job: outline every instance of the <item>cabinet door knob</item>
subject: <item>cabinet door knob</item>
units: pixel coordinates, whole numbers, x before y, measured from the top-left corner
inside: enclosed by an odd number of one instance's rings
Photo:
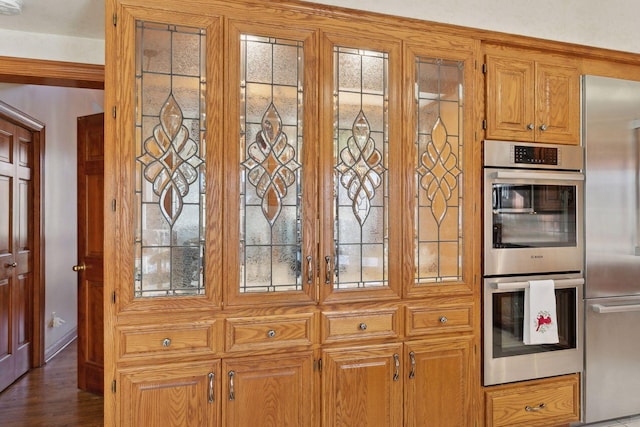
[[[267,334],[268,337],[271,338],[275,337],[276,335],[276,331],[274,330],[269,330]]]
[[[365,331],[367,328],[366,322],[365,324],[364,322],[359,324],[359,329],[363,331]]]
[[[441,318],[440,316],[439,322],[440,320],[441,324],[445,324],[448,320],[447,317],[443,316]]]
[[[527,126],[528,131],[529,130],[533,130],[534,129],[534,125],[533,123],[529,123]]]
[[[13,268],[17,267],[17,262],[14,262],[10,263],[5,263],[5,268]]]
[[[542,131],[545,131],[547,128],[548,127],[544,124],[543,124],[538,128]]]
[[[78,272],[82,271],[86,269],[86,265],[82,264],[80,264],[72,267],[72,269],[74,272]]]
[[[169,347],[171,344],[171,339],[167,338],[165,338],[162,343],[162,346],[165,347]]]

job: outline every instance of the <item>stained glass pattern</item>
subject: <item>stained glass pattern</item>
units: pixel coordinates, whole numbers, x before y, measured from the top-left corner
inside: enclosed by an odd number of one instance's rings
[[[302,41],[291,40],[242,34],[240,38],[240,167],[240,293],[247,293],[298,291],[302,290],[302,187],[303,109],[304,92],[303,83],[304,46]]]
[[[295,171],[301,166],[295,159],[296,153],[295,148],[288,143],[287,137],[282,130],[282,123],[279,113],[272,103],[267,109],[262,120],[262,129],[256,136],[255,142],[250,145],[247,151],[247,158],[242,164],[248,171],[248,181],[254,185],[258,196],[262,201],[262,212],[272,227],[281,210],[282,201],[287,195],[289,186],[293,185],[296,180]]]
[[[341,150],[340,155],[341,162],[335,168],[340,174],[340,181],[343,187],[347,190],[349,198],[352,202],[353,213],[361,227],[369,215],[371,201],[375,196],[375,189],[379,187],[382,182],[382,174],[387,170],[382,164],[382,155],[375,145],[375,141],[371,138],[370,126],[364,114],[361,110],[353,124],[352,133],[347,142],[347,146]]]
[[[387,286],[388,276],[388,113],[388,53],[335,46],[334,51],[334,191],[334,264],[332,282],[335,289],[355,289]]]
[[[417,283],[429,284],[462,280],[462,262],[463,240],[462,215],[462,175],[463,83],[463,62],[424,58],[416,58],[416,139],[417,153],[415,174],[416,184],[416,206],[415,259]]]
[[[135,261],[134,294],[136,298],[201,295],[205,293],[204,270],[205,224],[205,96],[206,88],[205,61],[206,31],[202,29],[138,21],[136,31],[136,107],[135,111],[136,169],[134,257]]]

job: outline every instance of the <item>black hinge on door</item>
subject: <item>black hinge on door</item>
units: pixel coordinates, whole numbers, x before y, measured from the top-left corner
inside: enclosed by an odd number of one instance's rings
[[[484,119],[482,123],[483,129],[485,129],[486,131],[487,127],[487,123],[486,118],[485,121]]]
[[[112,199],[112,211],[115,212],[116,210],[116,199]]]
[[[482,65],[482,70],[483,74],[486,74],[487,72],[487,65],[485,64]]]
[[[115,105],[112,109],[112,115],[115,120],[116,117],[116,109]]]
[[[115,304],[116,302],[116,293],[114,290],[112,293],[112,303]]]
[[[117,26],[117,14],[115,13],[114,12],[112,17],[113,19],[113,25],[114,27]]]
[[[116,393],[116,380],[113,380],[112,382],[112,386],[111,388],[113,393]]]
[[[318,370],[321,374],[322,372],[322,359],[319,359],[318,362]]]

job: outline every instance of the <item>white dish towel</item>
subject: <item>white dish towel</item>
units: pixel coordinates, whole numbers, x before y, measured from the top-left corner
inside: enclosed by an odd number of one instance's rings
[[[524,316],[523,341],[525,345],[552,344],[559,342],[558,336],[555,291],[554,280],[537,280],[535,281],[529,281],[529,286],[525,288],[524,303]]]

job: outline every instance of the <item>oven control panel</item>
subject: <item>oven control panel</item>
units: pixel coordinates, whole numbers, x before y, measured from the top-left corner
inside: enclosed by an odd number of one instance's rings
[[[554,147],[527,146],[515,145],[513,150],[514,162],[516,164],[554,165],[558,165],[558,149]]]

